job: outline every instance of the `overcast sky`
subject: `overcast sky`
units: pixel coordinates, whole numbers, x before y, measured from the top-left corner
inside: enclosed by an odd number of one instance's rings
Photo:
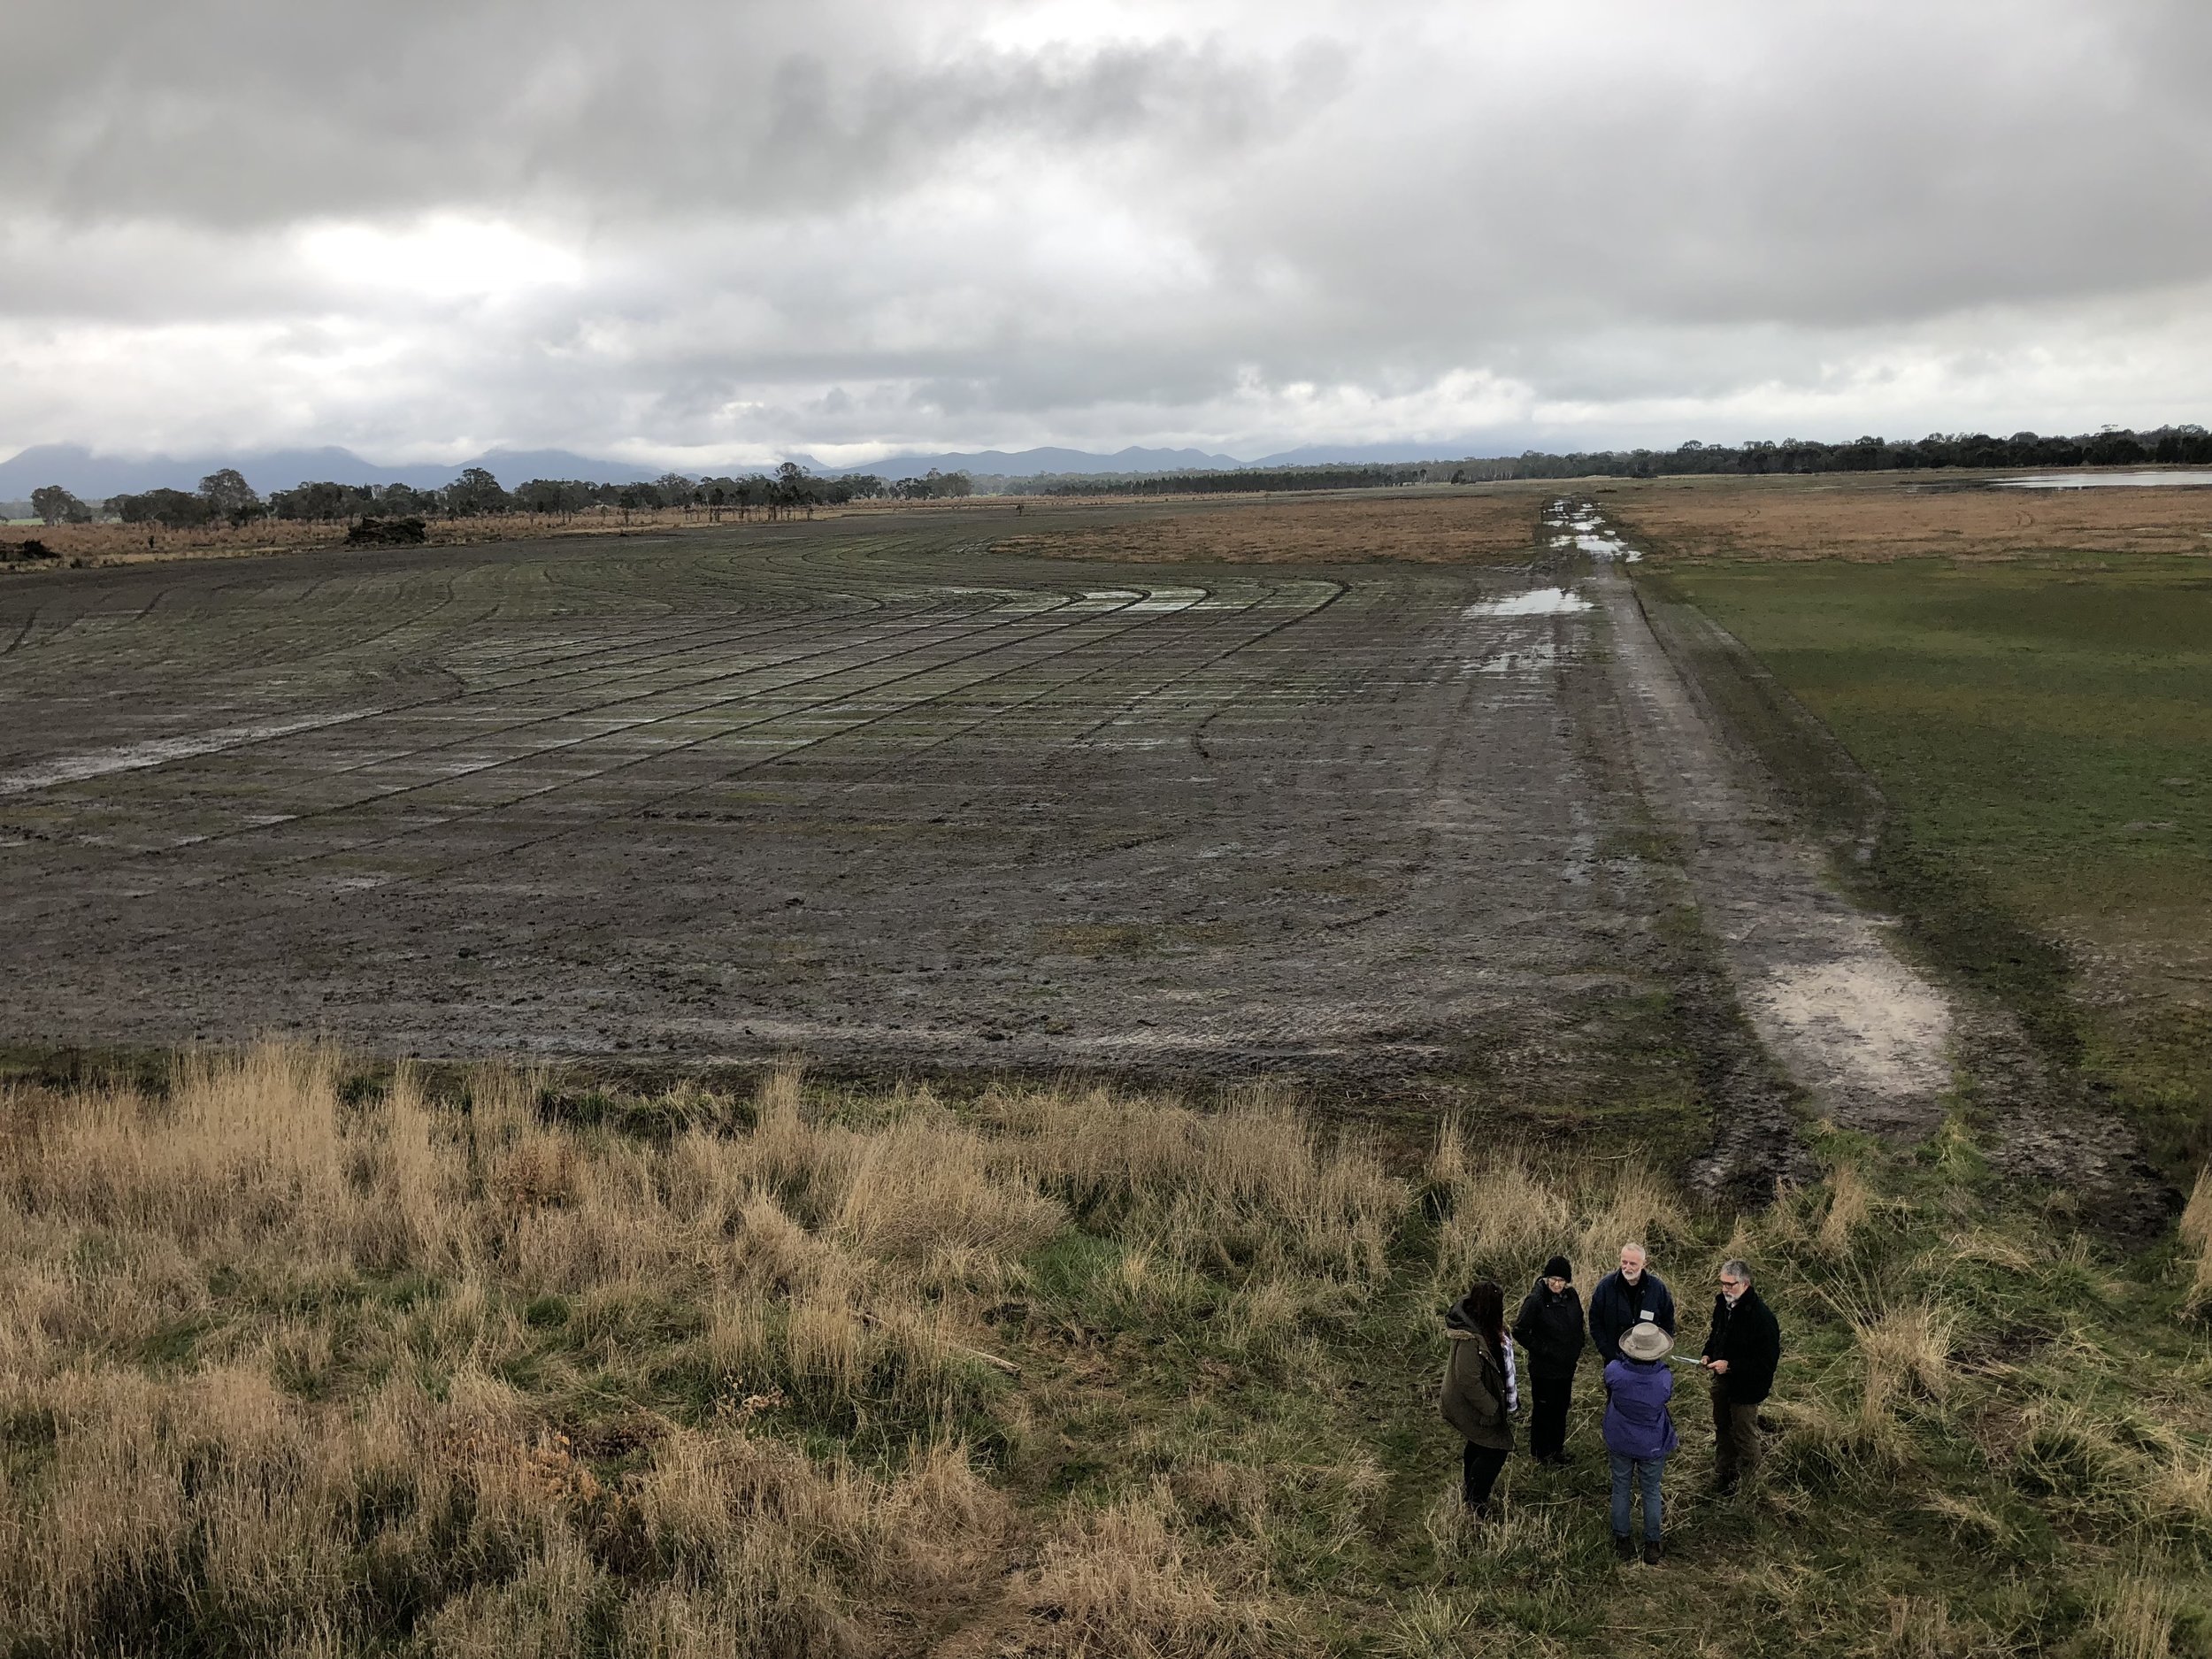
[[[453,459],[494,446],[547,446],[688,467],[760,463],[795,449],[845,463],[895,449],[1191,444],[1250,456],[1304,443],[1420,440],[1482,452],[1596,444],[2212,420],[2212,8],[2197,0],[1880,0],[1174,4],[499,0],[16,0],[0,115],[0,455],[43,441],[187,452],[339,442],[381,461]]]

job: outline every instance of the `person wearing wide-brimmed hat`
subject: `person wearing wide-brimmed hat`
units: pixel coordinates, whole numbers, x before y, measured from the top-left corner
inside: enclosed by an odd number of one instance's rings
[[[1643,1561],[1655,1565],[1661,1560],[1662,1487],[1666,1460],[1679,1443],[1668,1404],[1673,1391],[1673,1375],[1665,1362],[1673,1347],[1672,1338],[1655,1323],[1639,1322],[1619,1338],[1619,1356],[1606,1365],[1603,1375],[1609,1396],[1601,1430],[1609,1457],[1611,1475],[1611,1524],[1617,1554],[1624,1562],[1633,1559],[1632,1483],[1640,1483],[1643,1511]]]
[[[1583,1307],[1572,1283],[1572,1267],[1564,1256],[1550,1257],[1520,1307],[1512,1328],[1512,1337],[1527,1356],[1532,1398],[1529,1448],[1538,1463],[1563,1466],[1568,1461],[1564,1453],[1565,1428],[1574,1372],[1586,1341]]]

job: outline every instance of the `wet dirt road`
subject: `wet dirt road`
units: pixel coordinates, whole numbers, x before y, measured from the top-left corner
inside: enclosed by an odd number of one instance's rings
[[[0,955],[13,1037],[151,1043],[316,1030],[386,1051],[755,1058],[800,1051],[831,1062],[1286,1071],[1390,1081],[1455,1069],[1472,1054],[1571,1049],[1593,1003],[1661,984],[1651,921],[1679,893],[1680,873],[1648,862],[1622,713],[1586,605],[1540,597],[1573,576],[1534,551],[1523,567],[1100,565],[992,557],[957,520],[883,518],[658,539],[588,539],[67,572],[0,582]]]

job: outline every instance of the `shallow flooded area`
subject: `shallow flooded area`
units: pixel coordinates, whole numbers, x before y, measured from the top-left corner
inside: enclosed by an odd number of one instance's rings
[[[2165,469],[2120,472],[2047,473],[1992,480],[1995,488],[2061,490],[2106,488],[2177,488],[2212,487],[2212,469]]]

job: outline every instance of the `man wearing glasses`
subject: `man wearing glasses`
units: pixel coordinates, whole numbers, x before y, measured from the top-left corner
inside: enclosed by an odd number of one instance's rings
[[[1770,1394],[1781,1352],[1778,1321],[1752,1286],[1750,1269],[1742,1260],[1731,1259],[1721,1266],[1710,1329],[1701,1363],[1712,1373],[1712,1406],[1716,1440],[1717,1488],[1723,1495],[1733,1491],[1742,1475],[1755,1468],[1760,1457],[1756,1408]]]

